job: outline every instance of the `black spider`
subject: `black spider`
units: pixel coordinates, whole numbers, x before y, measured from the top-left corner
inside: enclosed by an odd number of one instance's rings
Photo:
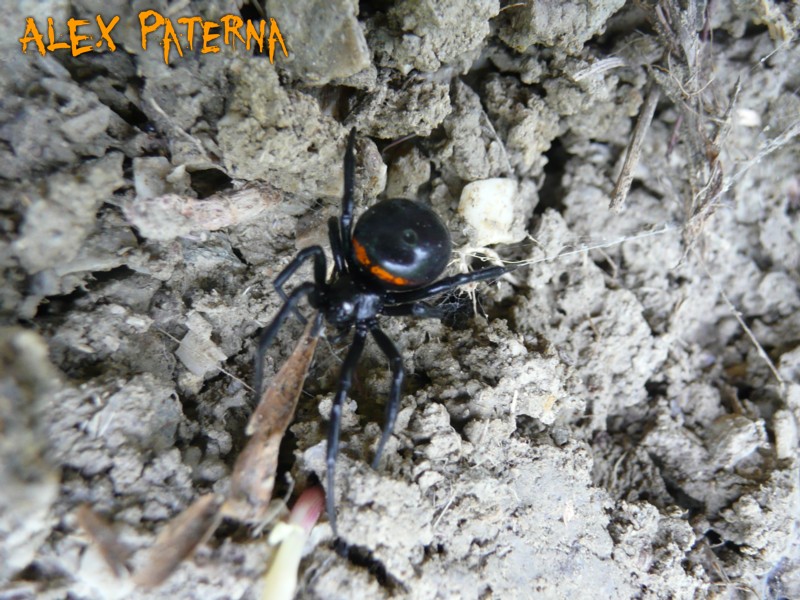
[[[383,200],[370,208],[360,217],[353,230],[354,153],[355,133],[353,128],[349,137],[344,162],[344,190],[341,215],[330,219],[328,225],[334,268],[332,278],[326,282],[326,259],[322,247],[317,245],[302,249],[277,277],[273,287],[285,302],[276,317],[260,336],[255,357],[255,389],[257,403],[261,396],[265,352],[288,315],[292,312],[305,322],[296,305],[305,296],[313,308],[318,309],[314,326],[315,334],[321,329],[323,317],[343,335],[355,327],[355,333],[342,367],[338,388],[331,411],[327,450],[327,483],[326,506],[333,533],[337,535],[333,490],[335,462],[338,451],[342,407],[350,389],[355,369],[369,331],[391,364],[392,380],[383,431],[372,466],[377,469],[383,449],[393,429],[399,406],[405,373],[402,357],[391,340],[378,326],[379,315],[441,318],[442,312],[423,301],[465,284],[497,278],[511,269],[497,266],[436,280],[446,267],[451,255],[450,235],[440,218],[424,204],[404,199]],[[287,295],[282,286],[308,258],[314,260],[314,282],[303,282]]]

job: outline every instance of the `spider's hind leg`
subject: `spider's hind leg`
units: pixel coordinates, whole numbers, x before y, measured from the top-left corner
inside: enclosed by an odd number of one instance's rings
[[[338,536],[336,523],[334,485],[335,479],[335,468],[336,458],[338,454],[342,412],[342,408],[351,386],[356,366],[363,350],[367,331],[359,322],[356,327],[356,331],[352,343],[344,361],[340,375],[339,386],[331,408],[330,421],[326,454],[327,479],[326,502],[326,509],[334,536]]]
[[[418,318],[424,318],[441,319],[446,316],[446,311],[439,307],[435,307],[423,302],[416,302],[408,304],[393,305],[384,307],[383,314],[390,316],[410,316]]]
[[[417,289],[406,291],[389,292],[386,296],[386,304],[389,306],[426,300],[469,283],[485,281],[498,278],[514,270],[517,266],[511,267],[495,266],[479,270],[447,277]]]
[[[393,431],[400,403],[405,374],[402,356],[391,340],[375,323],[370,330],[377,344],[389,360],[392,373],[392,382],[390,390],[389,400],[386,406],[385,424],[383,430],[373,462],[372,467],[377,469],[385,446]]]

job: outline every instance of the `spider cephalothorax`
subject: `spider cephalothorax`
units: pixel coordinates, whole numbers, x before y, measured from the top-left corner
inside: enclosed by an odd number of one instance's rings
[[[278,314],[260,336],[255,359],[255,379],[256,401],[260,400],[265,352],[286,318],[292,313],[305,320],[296,308],[303,296],[318,311],[314,321],[316,334],[321,329],[323,318],[343,335],[354,329],[353,338],[343,364],[331,412],[327,451],[327,512],[335,535],[336,529],[333,489],[335,462],[338,451],[342,407],[351,386],[354,372],[369,332],[390,363],[392,379],[383,432],[372,465],[376,468],[386,443],[392,432],[399,407],[405,373],[402,357],[391,340],[379,327],[378,316],[440,317],[442,313],[424,301],[465,284],[497,278],[510,269],[496,266],[439,279],[450,258],[451,248],[449,233],[439,217],[426,205],[406,199],[383,200],[367,210],[353,227],[353,203],[355,156],[355,130],[351,130],[344,161],[345,186],[340,217],[331,217],[328,226],[334,269],[331,279],[326,281],[326,258],[321,246],[311,246],[300,251],[275,280],[274,287],[284,302]],[[302,283],[287,294],[282,287],[301,265],[311,258],[314,264],[314,281]]]

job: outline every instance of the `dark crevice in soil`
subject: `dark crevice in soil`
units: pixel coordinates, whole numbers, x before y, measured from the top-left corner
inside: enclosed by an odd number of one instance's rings
[[[214,194],[229,189],[232,181],[230,177],[222,171],[217,169],[205,169],[191,172],[191,186],[197,193],[200,199],[206,198]]]
[[[648,394],[648,398],[652,399],[661,398],[666,398],[668,394],[668,382],[661,380],[650,380],[645,383],[645,388]]]
[[[290,484],[286,477],[286,473],[290,473],[295,464],[295,452],[297,448],[297,438],[288,428],[280,443],[278,458],[273,491],[272,498],[281,498],[285,496],[289,490]],[[315,482],[309,481],[306,487],[310,487],[319,481]]]
[[[136,75],[135,59],[122,52],[116,52],[102,57],[92,56],[92,60],[84,57],[73,57],[66,54],[58,54],[58,60],[69,72],[73,81],[77,84],[93,88],[100,101],[128,124],[144,132],[149,132],[150,122],[146,114],[132,101],[125,101],[122,105],[119,100],[124,97],[126,85],[141,91],[144,86],[144,80]],[[95,80],[99,77],[104,77],[103,85],[96,85]],[[116,81],[116,84],[108,88],[107,81]]]
[[[404,389],[404,395],[414,395],[418,390],[423,389],[431,385],[433,381],[426,371],[418,369],[413,372],[407,373]]]
[[[247,260],[245,255],[235,246],[231,246],[231,251],[234,255],[239,260],[242,265],[248,268],[252,266],[250,264]]]
[[[665,467],[664,463],[659,456],[651,452],[649,456],[660,472],[667,491],[672,497],[677,505],[687,510],[690,518],[697,514],[704,514],[706,511],[705,503],[693,497],[683,490],[679,484],[671,478],[665,475]]]
[[[566,193],[562,183],[565,168],[569,159],[569,155],[564,147],[559,141],[555,140],[546,154],[548,161],[544,169],[545,178],[539,193],[539,201],[534,211],[534,215],[541,215],[548,209],[553,209],[560,213],[564,212],[566,207],[563,203],[563,199]],[[534,231],[533,226],[528,229]]]
[[[78,300],[85,298],[89,295],[88,291],[79,288],[67,294],[50,296],[46,298],[38,305],[34,320],[38,322],[42,320],[57,320],[62,317],[73,311]]]

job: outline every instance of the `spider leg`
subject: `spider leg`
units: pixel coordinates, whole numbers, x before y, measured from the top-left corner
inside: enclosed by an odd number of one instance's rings
[[[390,338],[375,323],[370,328],[373,337],[380,348],[389,360],[392,372],[392,381],[389,398],[386,408],[385,422],[382,434],[373,462],[372,467],[377,469],[385,446],[394,428],[395,423],[400,403],[403,383],[405,378],[405,371],[402,356]]]
[[[347,272],[347,264],[342,246],[339,220],[335,217],[331,217],[328,222],[328,229],[331,251],[333,256],[335,269],[338,274],[343,274]]]
[[[334,486],[335,464],[338,453],[342,411],[343,404],[351,387],[354,371],[364,347],[367,330],[363,323],[358,323],[352,343],[344,361],[340,375],[339,386],[331,408],[330,421],[326,454],[327,479],[326,508],[333,533],[338,537],[336,522]]]
[[[419,318],[433,318],[440,319],[445,315],[445,311],[439,308],[430,305],[424,302],[413,302],[413,303],[388,306],[384,307],[383,314],[390,316],[411,316]]]
[[[352,128],[349,135],[344,161],[344,189],[341,214],[339,220],[339,234],[341,242],[340,246],[342,259],[346,262],[350,252],[353,218],[355,175],[355,143],[356,129]]]
[[[261,334],[258,341],[255,355],[254,376],[255,403],[257,404],[261,399],[263,380],[265,355],[267,349],[274,339],[279,329],[291,312],[296,312],[296,306],[301,299],[311,293],[316,289],[316,284],[309,282],[305,282],[293,290],[289,295],[278,313],[266,329]]]
[[[314,263],[314,278],[316,286],[324,286],[327,268],[325,256],[322,247],[318,245],[314,245],[300,250],[288,265],[282,270],[273,283],[274,288],[284,302],[288,301],[289,297],[283,288],[283,286],[305,261],[313,257]],[[292,311],[302,323],[306,324],[306,318],[293,306]]]
[[[495,266],[468,273],[464,273],[445,278],[415,290],[387,293],[386,300],[386,305],[398,305],[427,299],[469,283],[495,279],[514,269],[512,268]]]

